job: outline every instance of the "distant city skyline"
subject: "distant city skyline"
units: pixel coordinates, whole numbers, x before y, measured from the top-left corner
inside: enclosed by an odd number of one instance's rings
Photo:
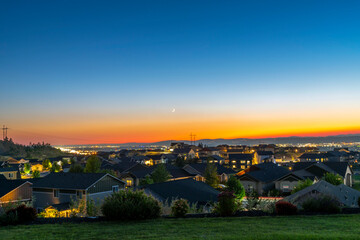
[[[0,9],[0,125],[9,126],[8,135],[17,142],[26,144],[30,142],[45,141],[54,145],[141,142],[154,142],[172,139],[188,139],[191,132],[196,134],[198,138],[257,138],[287,136],[322,136],[360,133],[360,67],[360,17],[360,3],[355,1],[344,2],[334,1],[229,1],[225,2],[213,1],[108,1],[104,4],[97,1],[6,1]]]

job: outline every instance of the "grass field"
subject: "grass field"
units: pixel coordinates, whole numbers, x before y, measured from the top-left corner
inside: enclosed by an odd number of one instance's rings
[[[94,239],[273,239],[277,240],[286,239],[360,239],[360,215],[333,215],[331,216],[303,216],[281,217],[259,217],[190,219],[161,219],[137,222],[106,222],[92,223],[70,224],[25,225],[17,226],[0,227],[0,239],[30,239],[34,240],[41,239],[68,239],[85,240]]]

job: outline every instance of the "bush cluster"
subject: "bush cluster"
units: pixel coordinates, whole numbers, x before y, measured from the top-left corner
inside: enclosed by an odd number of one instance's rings
[[[284,201],[280,201],[275,204],[276,213],[279,215],[295,215],[297,212],[297,207],[294,205],[288,202]]]
[[[234,214],[237,209],[237,205],[235,201],[236,196],[235,196],[233,192],[227,191],[223,191],[225,192],[221,192],[218,196],[218,204],[216,208],[216,211],[222,216],[230,216]]]
[[[302,207],[304,211],[309,212],[328,213],[340,213],[341,211],[339,203],[334,199],[328,196],[321,196],[319,197],[313,197],[306,200],[302,203]]]
[[[187,200],[183,199],[178,199],[173,202],[171,208],[171,214],[176,217],[184,217],[188,212],[190,208],[188,203]]]
[[[14,208],[12,208],[1,214],[0,215],[0,225],[17,224],[24,223],[34,221],[37,217],[37,213],[35,208],[26,206],[27,205],[22,204]]]
[[[112,220],[138,220],[145,219],[156,218],[160,216],[161,208],[160,203],[152,197],[148,196],[142,191],[134,191],[128,190],[126,191],[120,191],[113,194],[104,199],[104,203],[101,207],[102,212],[107,219]]]

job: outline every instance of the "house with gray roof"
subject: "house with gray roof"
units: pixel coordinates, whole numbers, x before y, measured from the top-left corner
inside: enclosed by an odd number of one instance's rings
[[[354,189],[343,184],[336,186],[322,180],[321,180],[316,183],[289,196],[283,199],[286,201],[288,201],[296,205],[301,207],[302,203],[308,199],[313,197],[324,196],[329,196],[333,198],[339,202],[342,206],[351,207],[358,207],[358,200],[360,196],[360,192]]]
[[[254,165],[242,171],[237,174],[238,178],[244,186],[245,190],[249,192],[254,191],[261,195],[262,195],[275,188],[275,180],[276,180],[290,173],[289,170],[276,164],[272,163],[263,163]]]
[[[196,203],[203,206],[211,202],[216,202],[219,193],[220,192],[203,182],[192,180],[194,179],[184,179],[182,180],[178,180],[159,183],[147,185],[142,187],[145,193],[154,197],[158,200],[162,202],[166,201],[171,202],[172,200],[182,198],[187,200],[191,205]]]
[[[107,173],[61,173],[52,173],[43,178],[37,179],[33,182],[32,191],[33,189],[33,196],[35,197],[34,206],[40,211],[51,206],[62,204],[63,205],[69,204],[72,200],[78,199],[91,200],[100,203],[106,196],[125,188],[125,182]]]
[[[17,203],[21,202],[26,203],[31,202],[32,198],[32,187],[31,189],[32,184],[31,182],[24,180],[8,180],[5,178],[0,178],[0,205],[6,203]]]

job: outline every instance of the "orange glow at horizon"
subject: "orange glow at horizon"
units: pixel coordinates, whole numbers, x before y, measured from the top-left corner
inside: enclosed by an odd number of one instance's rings
[[[196,139],[209,139],[222,138],[226,139],[243,138],[264,138],[298,136],[324,136],[344,134],[355,134],[360,133],[360,125],[357,125],[353,120],[341,121],[341,125],[336,123],[340,120],[335,119],[324,121],[320,119],[285,119],[281,120],[277,119],[246,118],[224,118],[213,119],[199,119],[195,121],[189,118],[173,119],[163,119],[129,120],[119,121],[104,118],[101,122],[97,119],[73,122],[68,121],[44,122],[28,126],[24,125],[22,129],[16,126],[11,126],[11,130],[9,130],[9,137],[13,138],[15,142],[25,143],[43,141],[56,145],[116,143],[125,143],[134,142],[145,143],[169,140],[188,140],[191,132],[197,134]]]

